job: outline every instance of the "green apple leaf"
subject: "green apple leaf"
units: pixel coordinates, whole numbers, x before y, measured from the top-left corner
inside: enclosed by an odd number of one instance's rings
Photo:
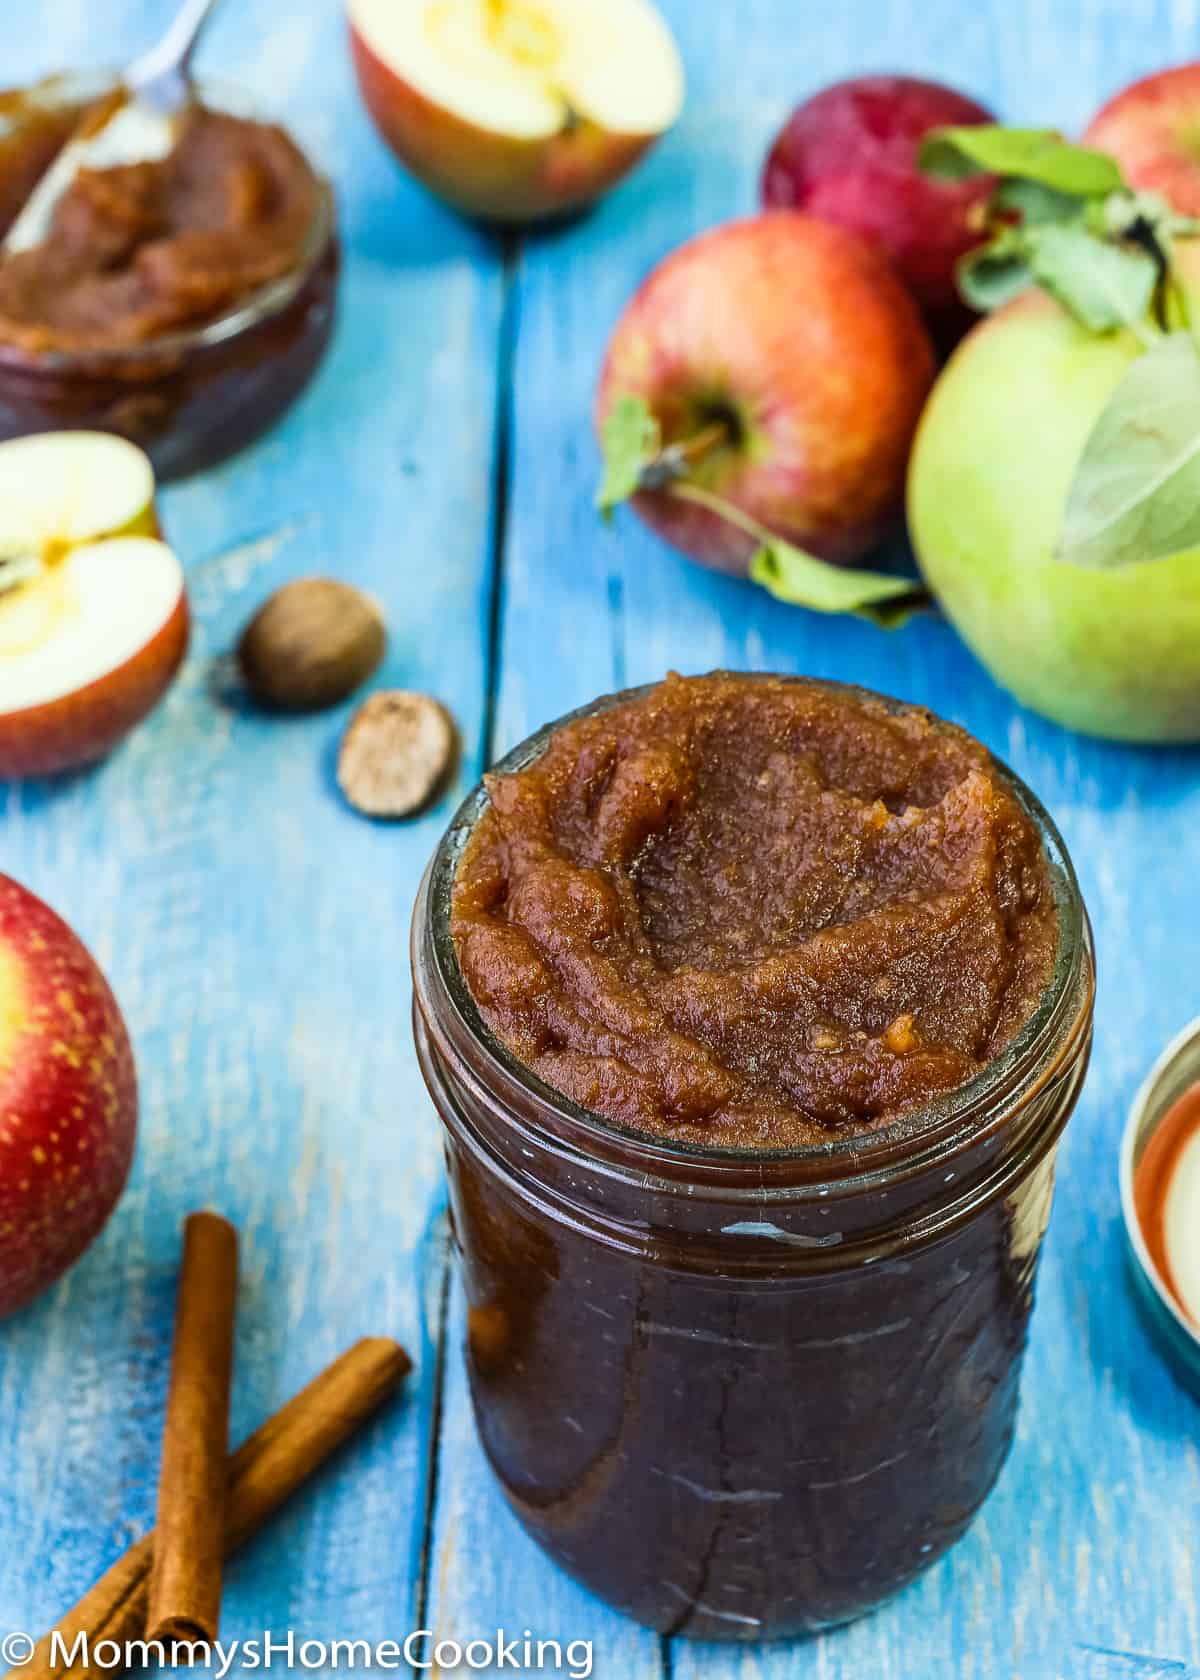
[[[825,562],[778,538],[764,541],[752,559],[749,577],[780,600],[827,614],[852,613],[884,628],[897,628],[929,603],[929,595],[919,584],[904,578],[841,567]]]
[[[1107,154],[1067,142],[1056,130],[1024,129],[985,124],[942,128],[929,132],[919,151],[919,165],[924,172],[945,180],[962,180],[981,173],[1020,178],[1079,200],[1102,196],[1119,190],[1125,185],[1118,164]]]
[[[1058,558],[1082,567],[1104,570],[1164,558],[1200,544],[1200,351],[1189,332],[1174,332],[1162,338],[1132,364],[1089,437],[1070,492],[1058,546]]]
[[[988,243],[967,254],[958,267],[959,288],[967,302],[983,313],[997,309],[1034,284],[1041,285],[1091,331],[1103,334],[1126,326],[1143,333],[1162,271],[1151,249],[1135,243],[1119,243],[1091,231],[1084,219],[1077,215],[1070,221],[1001,226]]]
[[[1095,236],[1082,222],[1037,226],[1024,230],[1029,266],[1035,280],[1092,332],[1103,333],[1126,327],[1139,327],[1147,317],[1161,272],[1152,253],[1139,245],[1117,243]]]
[[[1011,177],[1001,181],[992,194],[988,207],[991,216],[999,215],[1003,227],[1006,218],[1018,217],[1023,226],[1063,221],[1077,216],[1079,209],[1079,200],[1073,195],[1059,191],[1034,180]]]
[[[603,424],[601,441],[604,461],[604,475],[596,497],[596,506],[607,516],[621,503],[633,496],[641,486],[643,471],[659,456],[662,432],[644,399],[625,393],[617,398]]]
[[[927,591],[912,580],[836,566],[819,559],[778,538],[737,505],[684,478],[689,464],[686,449],[676,446],[663,449],[660,429],[644,400],[626,394],[617,399],[601,430],[606,473],[597,496],[597,506],[606,514],[641,489],[659,489],[682,500],[691,501],[752,536],[759,545],[750,567],[750,577],[782,600],[825,613],[853,613],[885,628],[897,627],[931,601]]]
[[[1003,306],[1035,284],[1029,260],[1028,242],[1023,228],[1014,227],[1000,229],[988,243],[973,250],[960,260],[957,271],[958,288],[965,301],[980,313],[989,313]]]

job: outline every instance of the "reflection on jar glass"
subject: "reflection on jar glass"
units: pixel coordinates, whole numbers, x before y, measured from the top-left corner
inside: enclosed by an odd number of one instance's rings
[[[1020,782],[996,767],[1043,840],[1060,920],[1052,979],[1025,1028],[971,1083],[897,1125],[854,1139],[783,1152],[704,1150],[624,1129],[576,1106],[538,1080],[489,1033],[463,981],[450,932],[450,894],[458,861],[487,796],[477,789],[455,818],[423,882],[414,919],[415,1034],[422,1070],[444,1127],[454,1228],[469,1309],[468,1366],[478,1429],[490,1463],[521,1522],[559,1563],[613,1606],[660,1631],[709,1639],[765,1639],[816,1630],[865,1613],[927,1567],[963,1534],[997,1478],[1011,1443],[1036,1264],[1051,1200],[1055,1148],[1082,1084],[1090,1047],[1094,977],[1090,933],[1072,868],[1050,819]],[[547,730],[513,752],[500,771],[528,764],[546,745]]]
[[[214,466],[249,445],[281,418],[307,385],[326,351],[334,325],[339,262],[333,193],[327,182],[320,181],[312,220],[294,269],[257,289],[218,318],[173,330],[142,343],[104,347],[42,349],[0,341],[0,439],[58,429],[100,429],[129,438],[149,453],[160,479],[177,478]],[[112,86],[110,77],[57,77],[32,89],[0,95],[0,236],[10,225],[46,163],[68,138],[79,112]],[[211,109],[254,118],[241,97],[205,85],[199,90],[202,104]]]

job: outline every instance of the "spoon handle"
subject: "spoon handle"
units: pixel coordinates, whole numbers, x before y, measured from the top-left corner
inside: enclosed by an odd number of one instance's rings
[[[182,6],[161,40],[131,64],[123,80],[136,94],[144,96],[152,92],[156,84],[174,81],[185,76],[199,37],[218,0],[183,0]]]

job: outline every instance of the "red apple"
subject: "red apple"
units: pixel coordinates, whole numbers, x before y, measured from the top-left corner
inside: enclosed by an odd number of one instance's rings
[[[1158,193],[1183,215],[1200,216],[1200,148],[1196,145],[1200,129],[1200,63],[1192,63],[1152,75],[1130,86],[1107,103],[1091,122],[1083,138],[1086,144],[1114,156],[1132,187]]]
[[[629,394],[646,402],[669,446],[717,432],[719,441],[693,461],[688,475],[694,484],[727,500],[770,531],[828,560],[853,564],[883,535],[900,511],[909,446],[935,370],[932,348],[915,302],[880,247],[830,223],[795,212],[778,212],[718,227],[686,244],[663,262],[640,288],[617,326],[603,370],[596,410],[601,427],[618,398]],[[637,510],[665,539],[706,565],[743,574],[757,544],[715,513],[662,491],[637,495]]]
[[[649,0],[394,0],[349,0],[350,44],[362,95],[373,120],[399,159],[436,194],[470,215],[505,223],[536,222],[581,208],[612,186],[677,119],[683,100],[683,71],[673,36]]]
[[[934,179],[921,172],[917,159],[923,137],[937,127],[975,125],[995,120],[977,101],[941,84],[904,76],[872,75],[836,83],[798,106],[774,143],[763,171],[762,200],[765,207],[799,209],[876,239],[886,248],[923,308],[938,344],[948,351],[975,318],[958,294],[955,275],[958,261],[981,240],[978,213],[993,188],[989,177],[953,183]]]
[[[65,432],[22,438],[0,444],[0,778],[40,775],[81,767],[103,757],[159,702],[183,660],[188,640],[188,610],[182,570],[172,550],[157,538],[153,471],[145,454],[124,440],[101,433]]]
[[[57,1280],[83,1253],[104,1226],[124,1187],[133,1155],[137,1116],[136,1076],[129,1040],[119,1008],[98,966],[69,927],[41,901],[6,876],[0,875],[0,1317],[24,1307]]]

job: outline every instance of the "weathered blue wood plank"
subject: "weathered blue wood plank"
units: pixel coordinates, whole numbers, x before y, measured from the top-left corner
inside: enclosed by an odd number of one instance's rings
[[[196,656],[165,712],[100,774],[53,790],[0,791],[0,861],[75,920],[110,969],[134,1026],[147,1091],[143,1151],[133,1186],[104,1242],[44,1306],[0,1331],[0,1629],[48,1620],[150,1515],[180,1213],[213,1198],[244,1224],[247,1263],[235,1427],[247,1428],[355,1333],[383,1328],[420,1342],[420,1280],[437,1303],[438,1256],[418,1266],[439,1189],[432,1124],[409,1050],[404,936],[409,900],[446,808],[408,831],[373,830],[340,811],[329,782],[338,719],[271,725],[209,700],[210,660],[228,646],[248,606],[278,580],[319,566],[369,584],[388,603],[396,634],[386,678],[431,688],[455,707],[476,757],[482,721],[494,374],[501,296],[496,252],[401,184],[354,103],[333,0],[288,9],[243,0],[216,23],[205,62],[287,110],[338,176],[352,236],[345,323],[321,383],[277,436],[225,472],[171,493],[166,514],[193,577],[200,627]],[[594,458],[586,416],[606,331],[641,273],[687,233],[751,207],[763,145],[794,99],[832,77],[872,66],[903,67],[957,79],[1014,117],[1080,123],[1099,97],[1134,74],[1196,51],[1196,0],[986,0],[876,0],[802,16],[779,0],[700,9],[669,0],[693,73],[690,118],[645,171],[587,222],[527,247],[519,270],[511,522],[501,628],[496,747],[606,687],[721,663],[850,676],[951,712],[1006,754],[1046,797],[1068,833],[1096,919],[1104,975],[1095,1073],[1064,1152],[1016,1454],[980,1525],[944,1566],[874,1619],[804,1647],[741,1654],[677,1645],[671,1671],[688,1679],[921,1675],[922,1680],[1133,1680],[1200,1669],[1195,1519],[1200,1503],[1195,1410],[1160,1368],[1134,1319],[1120,1273],[1113,1163],[1117,1130],[1136,1077],[1162,1039],[1194,1008],[1196,758],[1084,744],[1020,712],[980,674],[945,627],[923,623],[893,638],[799,614],[684,565],[623,518],[614,537],[590,513]],[[434,1358],[426,1345],[417,1394],[236,1568],[230,1584],[228,1631],[274,1627],[379,1638],[407,1628],[417,1604]],[[546,1635],[595,1638],[598,1675],[659,1673],[658,1643],[603,1610],[545,1563],[505,1511],[482,1466],[462,1382],[458,1301],[452,1312],[429,1599],[431,1624],[456,1637],[530,1625]],[[80,62],[121,60],[167,9],[148,0],[48,0],[38,34],[6,29],[4,79],[43,70],[46,40]],[[0,25],[24,16],[14,0],[0,0]]]
[[[79,928],[108,968],[135,1035],[145,1097],[141,1147],[133,1184],[100,1245],[43,1305],[0,1329],[0,1630],[47,1624],[151,1517],[181,1216],[212,1201],[242,1227],[244,1264],[234,1429],[243,1434],[360,1333],[395,1333],[423,1359],[408,1402],[375,1427],[317,1494],[302,1499],[231,1575],[225,1628],[243,1636],[267,1626],[377,1638],[404,1630],[416,1612],[434,1362],[422,1341],[414,1265],[431,1208],[440,1195],[439,1150],[410,1046],[407,931],[413,887],[451,802],[407,828],[373,826],[347,812],[335,794],[330,762],[347,711],[307,721],[267,721],[222,697],[219,662],[261,596],[292,575],[329,571],[371,588],[385,605],[393,640],[380,682],[429,689],[453,707],[466,738],[464,780],[476,774],[483,712],[499,272],[491,247],[406,184],[370,130],[353,91],[338,7],[239,0],[218,17],[202,63],[288,118],[337,178],[348,249],[342,324],[317,385],[279,431],[229,468],[170,492],[165,522],[187,565],[197,620],[195,650],[164,710],[99,773],[54,787],[0,788],[0,865],[45,895]],[[0,6],[5,79],[55,68],[45,57],[104,64],[138,47],[170,16],[169,0],[97,6],[50,0],[32,31],[14,0]]]
[[[628,515],[607,535],[589,507],[597,465],[587,417],[606,336],[634,285],[656,260],[697,229],[752,208],[765,143],[792,102],[832,78],[871,66],[928,72],[982,94],[1010,119],[1080,125],[1103,96],[1135,75],[1196,51],[1198,14],[1194,3],[959,5],[956,0],[887,0],[807,13],[766,0],[717,9],[673,2],[667,7],[687,50],[693,93],[686,123],[637,178],[581,226],[526,246],[520,271],[515,454],[503,600],[497,749],[502,750],[544,720],[614,686],[722,664],[848,677],[930,705],[972,727],[1034,784],[1066,829],[1096,922],[1102,975],[1095,1070],[1067,1141],[1036,1315],[1019,1440],[1000,1487],[968,1539],[930,1576],[872,1619],[804,1646],[736,1652],[676,1644],[670,1658],[675,1680],[921,1675],[921,1680],[1101,1680],[1109,1675],[1200,1672],[1197,1411],[1160,1366],[1134,1315],[1121,1270],[1115,1167],[1118,1130],[1136,1082],[1155,1049],[1200,1003],[1195,974],[1195,828],[1200,815],[1200,763],[1193,754],[1134,752],[1081,741],[1021,711],[987,679],[944,624],[924,621],[895,636],[793,612],[742,585],[702,574],[654,542]],[[438,1617],[448,1626],[487,1625],[496,1607],[549,1606],[557,1629],[611,1629],[586,1595],[558,1581],[493,1495],[478,1495],[481,1470],[458,1360],[450,1359],[438,1539],[463,1551],[443,1585]],[[615,1672],[653,1673],[647,1646],[631,1634]],[[466,1529],[456,1516],[482,1498],[482,1510]]]

